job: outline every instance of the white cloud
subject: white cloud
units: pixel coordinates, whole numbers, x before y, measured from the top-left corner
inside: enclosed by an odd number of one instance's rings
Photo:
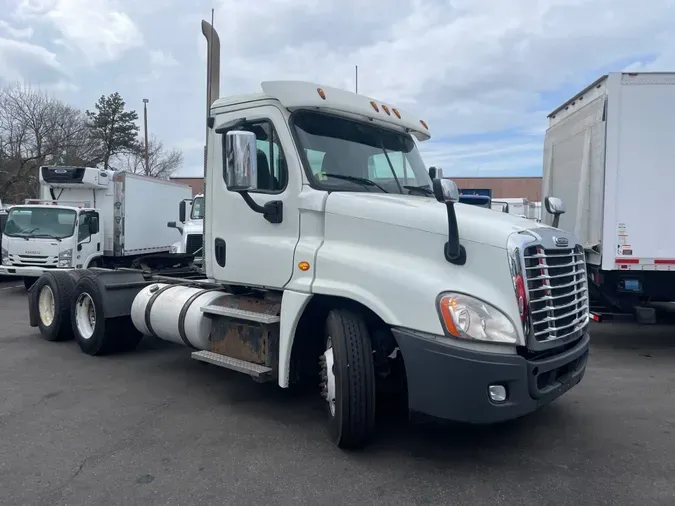
[[[169,53],[159,50],[153,50],[149,52],[151,63],[156,66],[161,67],[174,67],[179,65],[178,61]]]
[[[58,60],[56,54],[43,47],[23,41],[14,40],[0,37],[0,82],[21,82],[42,87],[42,88],[65,89],[73,85],[67,82],[67,77]]]
[[[60,42],[72,50],[79,51],[90,65],[115,60],[128,50],[143,45],[143,35],[129,15],[118,2],[111,0],[19,0],[15,13],[16,18],[50,23],[61,35]]]
[[[23,28],[18,28],[11,25],[5,20],[0,20],[0,33],[4,33],[9,37],[13,39],[30,39],[34,33],[34,29],[30,26]]]
[[[144,96],[152,100],[152,131],[167,145],[184,146],[186,171],[202,165],[201,145],[205,118],[205,44],[198,21],[210,18],[210,7],[216,7],[215,26],[221,38],[221,94],[260,91],[260,81],[272,79],[305,79],[328,85],[354,89],[354,66],[359,65],[359,91],[418,114],[430,124],[434,140],[420,144],[429,164],[442,165],[447,173],[487,172],[532,174],[541,168],[541,149],[547,114],[561,102],[609,70],[675,70],[675,40],[671,27],[675,21],[675,0],[650,0],[647,4],[624,0],[401,0],[396,2],[348,0],[271,0],[260,2],[147,0],[0,0],[14,2],[24,23],[35,28],[34,38],[51,36],[51,48],[65,64],[69,47],[92,63],[117,61],[109,74],[90,74],[88,69],[78,69],[82,92],[94,97],[117,87],[129,104],[139,104]],[[55,31],[51,35],[37,26],[46,23]],[[145,43],[155,50],[137,49]]]

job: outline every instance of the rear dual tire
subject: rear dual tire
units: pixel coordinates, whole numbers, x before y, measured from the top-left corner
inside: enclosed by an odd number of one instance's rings
[[[70,315],[74,337],[82,352],[91,355],[104,355],[119,352],[130,351],[136,348],[144,336],[135,328],[129,316],[106,318],[101,290],[93,277],[82,278],[75,286],[71,300]]]

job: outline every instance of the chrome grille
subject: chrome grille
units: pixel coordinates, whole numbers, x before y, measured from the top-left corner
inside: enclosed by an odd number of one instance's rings
[[[535,340],[542,343],[567,338],[579,333],[587,324],[589,315],[588,292],[584,253],[580,245],[570,248],[545,248],[540,245],[529,245],[524,250],[524,271],[529,304],[530,321],[532,328],[532,334]]]

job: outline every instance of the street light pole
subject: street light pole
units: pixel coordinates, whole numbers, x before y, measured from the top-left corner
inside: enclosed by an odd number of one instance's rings
[[[144,135],[145,139],[144,154],[145,167],[146,175],[150,175],[149,162],[148,132],[147,113],[147,104],[149,100],[145,98],[143,99],[144,107]]]

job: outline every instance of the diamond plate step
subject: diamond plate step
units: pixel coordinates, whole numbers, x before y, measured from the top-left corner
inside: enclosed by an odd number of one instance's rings
[[[202,306],[201,311],[206,314],[209,314],[223,316],[241,320],[252,321],[264,324],[272,324],[280,321],[280,317],[275,315],[270,315],[253,311],[238,309],[214,305]]]
[[[265,377],[271,375],[272,369],[268,367],[241,360],[208,351],[199,351],[191,353],[191,357],[194,359],[228,369],[243,373],[258,378]]]

